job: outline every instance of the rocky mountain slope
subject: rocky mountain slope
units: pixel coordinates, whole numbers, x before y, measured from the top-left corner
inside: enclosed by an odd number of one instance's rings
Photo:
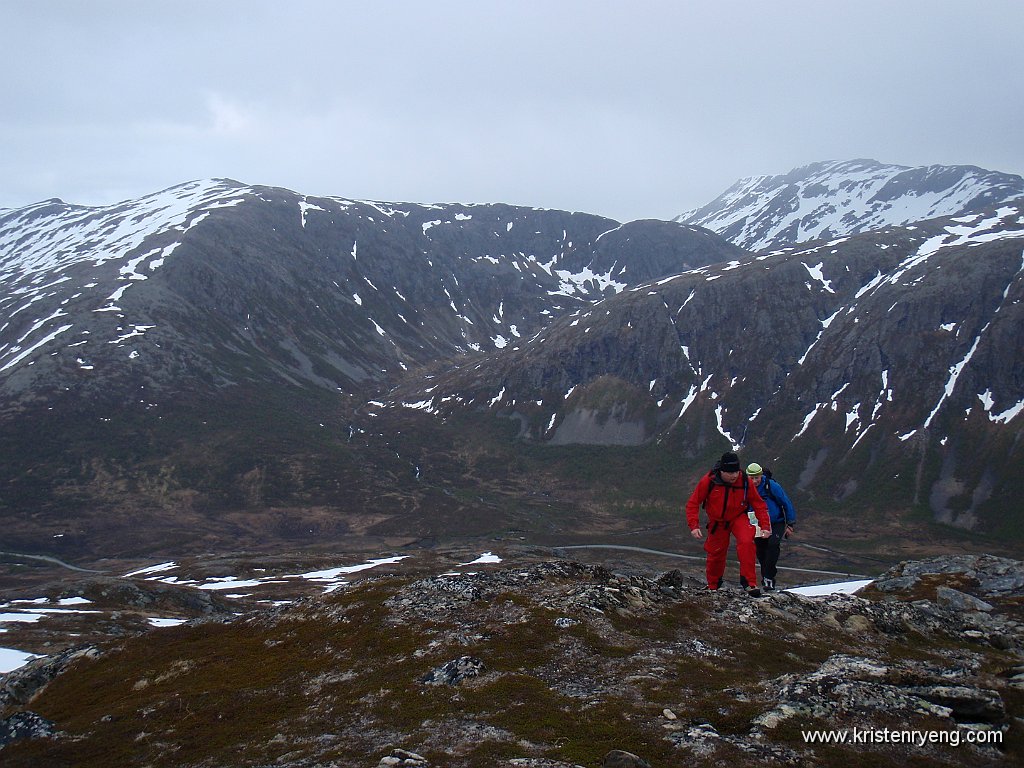
[[[0,513],[10,522],[11,548],[71,552],[89,537],[98,550],[109,540],[172,542],[216,529],[220,537],[237,538],[240,524],[257,538],[353,531],[354,520],[402,514],[408,506],[389,494],[395,457],[385,438],[357,447],[363,428],[350,418],[382,385],[426,364],[456,365],[483,350],[511,349],[537,333],[550,319],[631,284],[737,255],[740,250],[701,229],[660,221],[620,223],[584,214],[501,206],[423,206],[307,197],[285,190],[208,180],[186,184],[146,198],[96,210],[52,201],[0,214],[0,415],[4,423],[0,443],[5,469],[0,489]],[[222,512],[244,510],[264,522],[227,521]],[[345,508],[344,519],[323,507]]]
[[[421,363],[478,350],[500,348],[540,329],[547,318],[632,284],[734,256],[739,250],[696,228],[659,221],[620,223],[590,215],[500,206],[422,206],[307,197],[288,191],[215,180],[187,184],[138,200],[98,209],[52,201],[0,214],[0,313],[0,394],[5,411],[66,390],[76,397],[123,388],[122,398],[198,387],[208,390],[275,377],[287,382],[349,392]]]
[[[938,217],[971,214],[1024,198],[1024,180],[1020,176],[989,171],[972,166],[943,166],[909,167],[862,160],[813,163],[780,176],[757,176],[740,180],[707,205],[681,214],[675,221],[707,228],[751,251],[783,247],[811,240],[826,239],[908,224]]]
[[[731,446],[780,470],[816,536],[840,535],[886,557],[934,535],[933,520],[985,535],[992,546],[1021,540],[1023,520],[1006,501],[1020,495],[1021,349],[1018,343],[1024,228],[1020,206],[1010,205],[753,255],[700,227],[652,220],[624,224],[584,214],[493,205],[419,205],[320,198],[222,180],[190,183],[138,200],[95,210],[54,201],[0,214],[0,458],[0,509],[9,550],[91,558],[268,545],[330,546],[359,539],[388,548],[453,536],[529,535],[553,545],[568,537],[677,528],[680,498],[719,452]],[[997,179],[971,200],[1007,194]]]
[[[781,592],[757,601],[738,591],[710,592],[680,571],[631,575],[577,562],[540,560],[459,569],[444,575],[404,562],[387,566],[392,572],[294,603],[230,616],[212,616],[40,660],[0,678],[4,766],[70,765],[235,766],[513,766],[543,768],[608,765],[765,765],[913,764],[924,766],[998,766],[1019,763],[1024,699],[1021,604],[1024,563],[985,556],[901,563],[859,594],[813,597]]]
[[[742,446],[746,456],[784,466],[791,484],[811,498],[862,511],[925,507],[942,523],[1019,533],[1019,518],[1005,502],[1021,493],[1018,471],[1024,408],[1024,359],[1017,335],[1024,319],[1024,208],[1010,204],[994,210],[800,246],[691,270],[677,277],[641,284],[553,323],[528,345],[490,357],[476,366],[451,370],[416,388],[399,388],[388,402],[392,408],[414,405],[442,416],[462,408],[483,408],[516,421],[520,439],[553,444],[643,444],[655,441],[690,459],[710,458],[724,446]]]

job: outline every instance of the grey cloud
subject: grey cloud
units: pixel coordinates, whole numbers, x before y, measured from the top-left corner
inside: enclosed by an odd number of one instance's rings
[[[590,211],[616,218],[669,217],[706,202],[741,176],[779,172],[817,160],[865,157],[901,164],[963,163],[1016,173],[1024,171],[1024,147],[1016,138],[1024,107],[1019,29],[1024,28],[1024,5],[1013,1],[791,2],[562,1],[397,3],[152,0],[148,2],[51,0],[45,3],[5,3],[0,35],[11,66],[0,84],[1,206],[15,206],[54,196],[89,204],[145,193],[195,177],[226,176],[319,194],[415,201],[498,201]]]

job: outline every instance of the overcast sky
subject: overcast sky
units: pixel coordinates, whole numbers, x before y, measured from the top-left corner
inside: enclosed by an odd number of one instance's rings
[[[858,0],[655,2],[644,0],[435,0],[415,2],[317,0],[0,0],[0,39],[5,59],[0,85],[0,207],[17,207],[55,196],[77,204],[108,204],[197,178],[224,177],[316,195],[412,202],[500,202],[592,212],[616,219],[669,218],[708,202],[741,177],[782,173],[814,161],[868,158],[900,165],[965,164],[1024,174],[1024,1]]]

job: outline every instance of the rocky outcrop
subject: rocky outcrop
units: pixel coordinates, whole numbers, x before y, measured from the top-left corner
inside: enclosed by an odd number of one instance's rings
[[[78,580],[60,590],[60,598],[84,598],[101,605],[112,604],[131,609],[162,610],[173,615],[195,617],[234,614],[236,609],[231,602],[211,591],[194,589],[187,586],[149,580],[145,581],[114,577],[98,577]]]
[[[988,555],[972,556],[945,556],[901,563],[881,575],[872,585],[872,589],[886,593],[904,593],[922,584],[930,577],[933,583],[936,577],[959,577],[971,584],[980,595],[987,598],[1005,597],[1020,594],[1024,588],[1024,568],[1020,561]],[[991,611],[993,607],[975,597],[956,592],[947,586],[938,585],[939,601],[953,608],[967,608],[971,610]]]
[[[455,686],[467,679],[479,676],[485,668],[482,660],[469,656],[463,656],[446,663],[423,676],[420,681],[427,685],[446,685]]]
[[[72,648],[52,656],[45,656],[31,661],[14,671],[0,676],[0,708],[5,708],[28,704],[36,694],[71,665],[82,659],[97,658],[100,654],[99,649],[93,646]]]
[[[9,744],[25,739],[36,739],[54,737],[56,733],[53,723],[32,712],[18,712],[0,720],[0,751]]]

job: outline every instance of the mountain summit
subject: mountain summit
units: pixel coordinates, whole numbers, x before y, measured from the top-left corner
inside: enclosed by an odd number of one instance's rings
[[[756,251],[787,246],[810,240],[832,238],[940,217],[975,213],[996,205],[1024,198],[1024,180],[1020,176],[984,170],[973,166],[941,166],[911,167],[883,164],[873,160],[817,162],[777,176],[758,176],[741,179],[708,204],[675,217],[677,222],[705,227],[746,249]]]
[[[740,250],[698,228],[660,221],[621,223],[591,215],[499,205],[422,205],[308,197],[283,189],[247,186],[225,179],[187,183],[137,200],[99,208],[68,205],[56,200],[0,214],[0,375],[1,408],[48,390],[111,390],[111,378],[132,379],[140,398],[155,391],[178,391],[185,385],[219,388],[271,378],[333,390],[372,384],[416,365],[485,349],[498,349],[542,328],[549,318],[621,290],[629,284],[735,256]]]

